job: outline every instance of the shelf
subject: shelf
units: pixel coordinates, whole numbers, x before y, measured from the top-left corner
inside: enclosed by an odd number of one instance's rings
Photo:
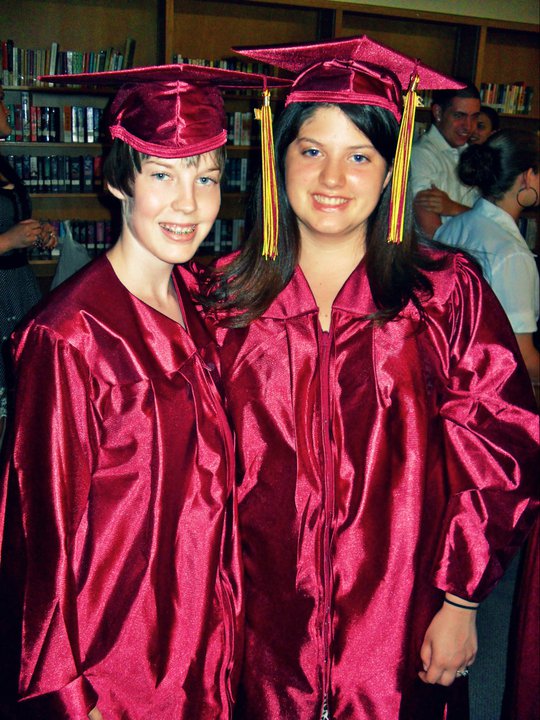
[[[165,0],[165,29],[163,62],[170,62],[174,53],[180,53],[185,57],[216,59],[233,56],[232,46],[301,42],[311,39],[316,40],[319,34],[320,10],[317,3],[286,3],[245,2],[232,0],[225,2],[216,2],[205,0]]]
[[[521,81],[534,87],[532,115],[501,114],[501,127],[518,127],[537,130],[540,117],[539,30],[537,25],[375,5],[343,0],[118,0],[112,3],[94,0],[18,0],[2,20],[1,38],[12,38],[20,48],[48,48],[53,40],[59,42],[60,49],[95,50],[111,46],[122,50],[127,35],[136,40],[135,65],[151,65],[171,62],[173,54],[180,53],[185,57],[213,60],[235,57],[240,63],[243,59],[232,52],[231,46],[295,43],[365,34],[404,53],[420,59],[443,73],[473,80],[479,87],[482,82],[504,84]],[[55,220],[66,219],[97,220],[112,218],[119,228],[120,206],[111,196],[100,193],[34,193],[32,197],[34,217]],[[6,87],[6,97],[14,103],[23,91],[30,93],[32,104],[39,106],[82,105],[107,108],[115,88],[41,85]],[[2,154],[48,156],[102,155],[110,145],[105,143],[18,142],[0,143]],[[220,219],[229,220],[243,219],[248,193],[223,192]],[[260,93],[228,91],[224,94],[227,111],[249,111],[260,105]],[[250,158],[250,169],[259,163],[260,147],[228,144],[227,151],[229,158]],[[273,91],[275,115],[281,110],[283,91]],[[428,107],[418,111],[418,122],[429,122],[430,112]],[[54,265],[55,260],[38,266],[45,272]]]
[[[26,141],[3,141],[0,145],[0,147],[11,149],[16,149],[24,147],[33,149],[54,150],[62,150],[72,148],[103,151],[106,146],[107,145],[102,143],[50,142]]]

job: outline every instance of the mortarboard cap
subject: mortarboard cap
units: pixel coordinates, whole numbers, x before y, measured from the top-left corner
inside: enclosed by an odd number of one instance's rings
[[[418,75],[418,89],[460,89],[463,84],[423,64],[420,60],[409,57],[370,39],[365,36],[294,45],[287,45],[232,48],[235,52],[293,73],[296,77],[287,95],[286,104],[293,102],[323,102],[374,105],[390,110],[399,121],[403,104],[402,95],[408,90],[413,76]]]
[[[416,93],[417,89],[461,89],[463,84],[425,65],[418,59],[412,58],[372,40],[364,36],[293,45],[246,47],[232,48],[236,53],[296,74],[285,101],[286,105],[296,102],[374,105],[390,111],[401,125],[394,161],[388,239],[392,242],[401,242],[404,208],[416,107],[421,103]],[[278,248],[274,244],[268,254],[275,257]]]
[[[90,86],[120,86],[111,106],[109,116],[109,130],[112,138],[119,138],[139,151],[159,157],[168,158],[188,157],[211,151],[226,144],[227,136],[226,118],[221,90],[255,88],[265,92],[270,88],[289,86],[291,81],[257,74],[189,64],[173,64],[94,73],[41,76],[40,80],[61,84],[80,84]]]

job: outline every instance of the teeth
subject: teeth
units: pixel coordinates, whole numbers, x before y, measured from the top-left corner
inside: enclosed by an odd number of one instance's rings
[[[347,202],[347,200],[343,198],[331,197],[318,195],[314,195],[314,199],[321,204],[332,206],[336,206],[341,205]]]
[[[164,230],[173,234],[181,236],[182,235],[186,235],[190,234],[194,232],[197,226],[193,225],[188,227],[180,227],[168,225],[162,223],[161,226]]]

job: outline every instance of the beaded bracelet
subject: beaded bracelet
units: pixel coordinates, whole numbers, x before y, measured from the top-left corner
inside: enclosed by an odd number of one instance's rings
[[[462,609],[471,610],[477,610],[479,606],[479,605],[472,606],[468,606],[460,604],[457,603],[446,598],[444,598],[444,602],[445,602],[451,605]]]

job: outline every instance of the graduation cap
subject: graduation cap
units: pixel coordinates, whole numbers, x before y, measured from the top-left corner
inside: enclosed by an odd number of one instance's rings
[[[222,90],[247,89],[259,89],[269,98],[269,89],[291,85],[290,81],[258,74],[190,64],[172,64],[103,72],[41,76],[39,80],[60,84],[80,84],[90,86],[120,86],[110,108],[109,130],[112,137],[122,140],[140,152],[163,158],[180,158],[206,153],[226,144],[227,138],[227,127]]]
[[[389,110],[401,124],[393,169],[391,204],[388,239],[392,242],[401,242],[405,198],[416,107],[421,104],[416,90],[431,89],[461,89],[464,84],[434,70],[421,62],[372,40],[364,36],[293,45],[246,47],[232,48],[236,53],[280,68],[296,75],[285,101],[286,105],[296,102],[374,105]],[[270,255],[275,257],[277,246],[272,248]]]

